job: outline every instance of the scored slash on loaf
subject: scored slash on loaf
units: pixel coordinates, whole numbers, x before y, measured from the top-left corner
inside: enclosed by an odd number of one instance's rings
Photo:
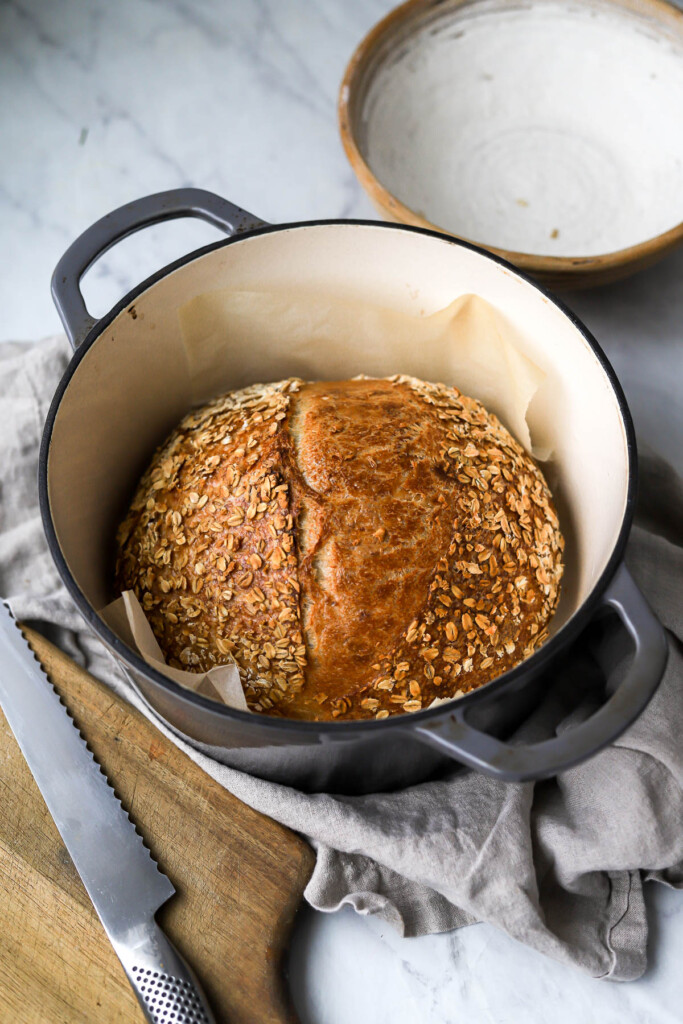
[[[451,387],[398,377],[308,384],[295,378],[230,393],[189,414],[157,452],[142,479],[118,535],[117,590],[133,589],[170,665],[203,672],[231,657],[238,664],[249,709],[272,715],[319,720],[377,718],[428,707],[434,698],[457,696],[479,686],[519,663],[543,642],[559,596],[563,542],[548,486],[534,460],[482,404]]]

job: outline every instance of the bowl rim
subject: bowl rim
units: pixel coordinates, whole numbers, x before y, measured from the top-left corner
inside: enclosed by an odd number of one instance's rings
[[[663,256],[683,242],[683,220],[665,231],[627,247],[589,256],[581,255],[557,256],[513,250],[489,245],[438,225],[407,206],[377,178],[363,155],[357,140],[351,111],[359,76],[380,43],[398,24],[417,13],[441,6],[445,0],[405,0],[373,25],[356,47],[345,69],[338,95],[337,109],[339,130],[344,150],[354,172],[370,199],[388,215],[401,223],[444,234],[483,249],[527,272],[550,276],[554,274],[578,278],[586,272],[597,271],[604,273],[626,267],[632,263],[646,264],[657,256]],[[648,11],[661,25],[665,22],[679,30],[683,43],[683,10],[668,0],[601,0],[613,6],[637,12]],[[450,0],[450,7],[468,6],[477,0]]]
[[[582,633],[599,607],[602,596],[622,563],[634,516],[637,491],[637,446],[634,426],[624,392],[614,369],[594,336],[570,308],[530,276],[482,247],[441,232],[408,225],[361,219],[332,218],[264,225],[214,242],[189,253],[158,270],[128,292],[111,310],[95,323],[74,352],[56,388],[45,420],[39,453],[38,482],[39,507],[47,544],[62,581],[84,619],[93,631],[127,668],[141,675],[182,703],[259,730],[308,738],[312,743],[321,733],[338,742],[391,729],[402,731],[410,730],[414,722],[422,723],[453,714],[452,701],[408,714],[394,715],[384,720],[348,720],[340,721],[280,718],[231,707],[184,687],[147,663],[115,634],[86,597],[72,573],[61,548],[53,519],[49,495],[49,459],[55,422],[63,398],[81,362],[106,329],[144,293],[164,278],[187,265],[222,248],[262,235],[321,226],[354,226],[390,231],[401,231],[433,238],[469,250],[496,264],[538,293],[538,298],[551,303],[566,317],[591,350],[605,375],[617,405],[624,431],[627,479],[624,509],[614,546],[600,575],[584,600],[558,632],[528,658],[489,682],[465,694],[457,703],[462,706],[488,700],[500,689],[514,684],[530,672],[539,674]]]

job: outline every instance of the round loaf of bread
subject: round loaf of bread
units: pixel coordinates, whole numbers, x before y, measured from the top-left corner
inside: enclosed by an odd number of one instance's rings
[[[135,591],[170,666],[204,672],[232,657],[239,667],[249,709],[272,715],[316,720],[381,718],[428,707],[434,699],[458,696],[496,677],[527,657],[547,637],[547,626],[558,601],[563,542],[549,490],[537,464],[484,406],[450,387],[398,376],[319,383],[291,379],[232,392],[189,414],[155,454],[119,530],[116,588]]]

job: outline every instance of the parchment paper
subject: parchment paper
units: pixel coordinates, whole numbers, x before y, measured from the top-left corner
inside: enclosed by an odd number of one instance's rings
[[[465,394],[480,400],[536,458],[545,458],[549,453],[535,449],[526,420],[527,408],[546,375],[515,345],[515,328],[491,305],[476,295],[463,295],[446,307],[428,316],[416,316],[371,303],[315,291],[242,291],[219,289],[199,295],[182,307],[179,313],[195,401],[202,402],[228,389],[295,376],[308,380],[344,379],[362,374],[380,377],[407,372],[428,381],[454,385]]]
[[[515,330],[495,308],[476,295],[463,295],[446,307],[427,316],[417,316],[355,299],[311,290],[249,291],[219,289],[198,295],[179,310],[179,314],[194,404],[200,404],[224,392],[251,384],[297,376],[309,380],[345,379],[359,374],[382,377],[404,372],[409,365],[413,376],[457,386],[461,392],[480,400],[537,459],[548,458],[548,451],[535,446],[525,417],[530,403],[546,376],[515,344]],[[126,592],[101,613],[113,630],[152,666],[183,685],[235,707],[247,709],[238,670],[234,663],[212,669],[208,674],[186,672],[167,666],[140,603],[132,592]],[[435,705],[463,695],[435,699]]]
[[[176,669],[166,664],[164,657],[138,599],[132,591],[124,591],[122,595],[99,613],[107,625],[130,647],[138,652],[145,662],[179,684],[240,710],[248,710],[237,666],[234,661],[213,668],[207,673],[195,673]]]

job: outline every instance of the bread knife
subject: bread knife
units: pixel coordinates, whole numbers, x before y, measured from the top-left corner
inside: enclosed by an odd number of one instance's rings
[[[171,882],[159,868],[133,824],[25,638],[6,603],[0,601],[0,704],[63,840],[146,1017],[153,1024],[215,1024],[215,1019],[194,973],[155,922],[155,913],[176,892]]]

